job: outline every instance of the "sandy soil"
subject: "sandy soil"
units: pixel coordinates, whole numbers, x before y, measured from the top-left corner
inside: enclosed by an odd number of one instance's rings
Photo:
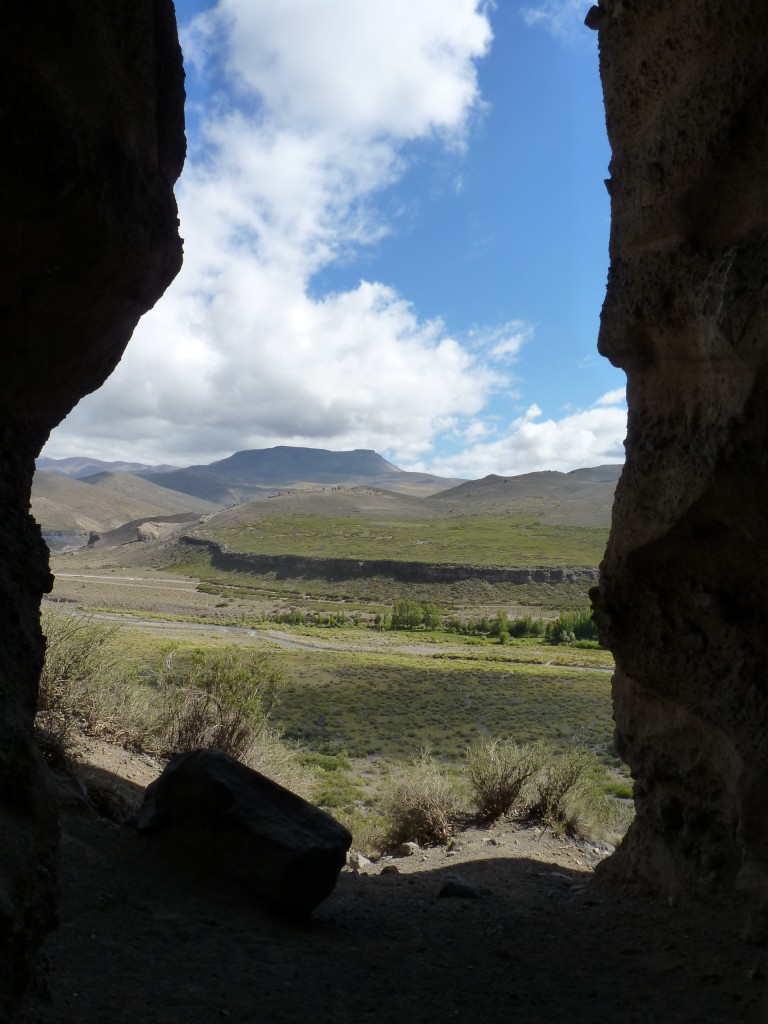
[[[161,766],[152,760],[91,739],[85,745],[81,781],[58,782],[62,816],[60,922],[44,946],[45,981],[27,1002],[21,1017],[24,1024],[206,1024],[216,1021],[340,1024],[469,1021],[491,1024],[528,1021],[615,1024],[723,1024],[768,1020],[763,995],[766,954],[739,937],[739,919],[718,907],[679,908],[668,901],[610,888],[592,873],[605,852],[592,844],[570,842],[542,829],[522,829],[508,822],[459,833],[452,847],[420,851],[409,857],[384,859],[358,873],[345,869],[333,894],[304,926],[289,924],[260,908],[245,889],[222,875],[215,863],[201,869],[169,852],[159,839],[139,836],[131,825],[108,820],[91,807],[92,797],[115,818],[128,813]],[[439,896],[449,875],[458,875],[476,890],[473,898]]]

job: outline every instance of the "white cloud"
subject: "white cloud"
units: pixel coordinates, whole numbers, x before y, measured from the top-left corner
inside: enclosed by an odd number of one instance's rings
[[[541,27],[560,40],[572,42],[581,37],[591,37],[591,32],[584,27],[584,19],[590,6],[589,0],[544,0],[536,5],[523,8],[521,14],[528,27]]]
[[[482,0],[330,0],[322,4],[288,0],[270,4],[248,0],[221,0],[182,33],[188,65],[207,78],[212,107],[203,115],[178,192],[185,261],[182,272],[154,311],[142,320],[119,368],[100,392],[81,403],[46,447],[53,456],[79,452],[113,458],[133,455],[147,461],[208,461],[242,448],[288,443],[334,447],[371,446],[408,460],[428,451],[444,424],[479,414],[491,393],[509,383],[491,362],[514,355],[522,342],[522,324],[495,338],[495,350],[454,339],[439,320],[422,321],[413,306],[384,283],[363,281],[353,290],[314,299],[311,294],[312,275],[390,230],[375,209],[375,196],[403,174],[405,145],[431,139],[460,150],[472,120],[483,109],[474,66],[491,44],[491,30]]]
[[[626,387],[622,387],[610,391],[601,396],[594,405],[601,406],[613,406],[625,403],[626,399]]]
[[[485,349],[488,358],[494,361],[503,361],[508,364],[515,361],[523,346],[532,339],[534,332],[532,326],[522,321],[515,320],[493,327],[476,328],[469,332],[469,340],[475,349]]]
[[[507,431],[493,441],[475,444],[454,455],[409,464],[408,468],[433,472],[444,476],[477,479],[489,474],[512,475],[547,469],[568,471],[582,467],[624,462],[623,440],[626,433],[626,410],[606,403],[607,394],[591,408],[570,414],[559,420],[542,420],[540,407],[531,405],[523,415],[511,423]]]

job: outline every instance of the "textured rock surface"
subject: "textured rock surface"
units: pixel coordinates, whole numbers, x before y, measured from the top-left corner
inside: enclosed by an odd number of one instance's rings
[[[407,583],[447,583],[470,579],[481,579],[489,582],[515,584],[577,582],[587,586],[598,578],[597,570],[591,567],[572,567],[568,568],[487,566],[438,563],[283,555],[248,554],[228,551],[218,543],[195,536],[183,535],[179,542],[194,547],[203,547],[210,553],[212,565],[216,568],[236,572],[257,574],[274,572],[279,579],[298,578],[344,580],[381,576]]]
[[[31,4],[3,4],[0,38],[0,126],[4,149],[0,168],[0,328],[3,340],[3,372],[0,384],[0,482],[3,496],[0,553],[0,837],[0,1020],[28,975],[34,943],[52,920],[56,835],[55,816],[40,780],[38,761],[31,739],[38,676],[43,654],[38,612],[41,594],[50,588],[46,548],[28,510],[34,461],[49,432],[83,395],[100,385],[115,365],[140,315],[154,303],[178,270],[181,254],[172,187],[184,161],[183,75],[171,0],[36,0]]]
[[[613,527],[596,600],[602,633],[618,659],[614,687],[617,746],[636,776],[637,819],[613,865],[672,892],[703,892],[768,886],[768,636],[764,625],[768,582],[768,379],[765,374],[768,315],[768,25],[763,0],[644,0],[604,0],[599,38],[608,130],[613,153],[609,189],[612,199],[611,266],[600,336],[600,350],[628,373],[629,420],[626,467],[617,492]]]
[[[256,895],[279,913],[292,918],[305,917],[332,892],[346,859],[352,838],[348,830],[323,811],[264,776],[218,750],[198,749],[176,758],[148,788],[137,818],[139,831],[168,833],[187,860],[193,858],[208,871],[230,875],[245,883]]]

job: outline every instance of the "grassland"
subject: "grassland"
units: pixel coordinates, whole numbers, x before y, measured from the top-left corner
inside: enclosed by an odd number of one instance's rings
[[[545,524],[532,517],[505,515],[461,515],[409,520],[401,518],[377,522],[366,516],[292,515],[266,515],[249,524],[197,530],[200,534],[237,552],[359,559],[392,559],[421,562],[519,566],[594,566],[601,560],[607,538],[607,528],[600,526],[568,526]]]
[[[301,741],[313,749],[341,748],[358,757],[404,758],[426,745],[440,758],[462,758],[466,746],[483,735],[508,736],[521,743],[543,738],[561,746],[580,741],[607,751],[612,736],[609,674],[566,668],[501,664],[466,660],[449,661],[402,655],[318,653],[308,658],[302,652],[282,651],[273,658],[289,679],[276,715],[287,736]]]
[[[587,603],[587,583],[492,584],[480,578],[432,584],[407,584],[381,574],[347,581],[230,571],[213,567],[209,551],[176,542],[154,548],[137,545],[57,559],[54,595],[80,607],[106,609],[136,617],[120,633],[126,659],[143,676],[152,676],[170,645],[181,659],[194,647],[234,644],[263,647],[288,680],[275,716],[285,735],[314,753],[346,751],[354,757],[390,761],[412,755],[427,744],[443,759],[461,759],[467,745],[484,735],[508,736],[521,743],[543,738],[561,746],[580,741],[611,756],[610,654],[604,651],[554,648],[532,640],[500,645],[488,639],[419,631],[409,634],[364,629],[277,628],[267,620],[279,611],[362,613],[363,618],[391,611],[393,601],[404,596],[439,606],[446,615],[472,619],[504,609],[511,618],[526,613],[546,619]],[[331,496],[326,514],[313,511],[308,498],[286,497],[287,514],[275,514],[276,505],[259,503],[256,512],[234,509],[218,515],[222,525],[204,524],[196,532],[238,552],[482,565],[597,566],[602,556],[608,530],[601,526],[566,526],[541,523],[529,515],[416,513],[399,500],[391,515],[384,497],[367,513],[358,507],[372,497],[346,494]]]
[[[502,649],[487,643],[476,646],[458,641],[433,652],[428,640],[386,634],[377,650],[366,649],[359,630],[331,640],[342,645],[334,649],[319,647],[288,650],[241,630],[206,632],[206,626],[191,627],[185,638],[158,622],[156,630],[146,624],[124,625],[114,638],[123,658],[145,679],[156,674],[169,649],[180,666],[192,650],[236,645],[268,651],[269,660],[285,674],[286,683],[273,718],[288,738],[315,752],[347,751],[353,757],[389,761],[405,758],[427,745],[441,758],[461,760],[467,745],[483,735],[508,736],[521,743],[543,738],[563,748],[575,741],[596,748],[610,763],[612,724],[607,651],[547,650],[532,641]],[[305,630],[299,635],[309,644],[320,632]]]

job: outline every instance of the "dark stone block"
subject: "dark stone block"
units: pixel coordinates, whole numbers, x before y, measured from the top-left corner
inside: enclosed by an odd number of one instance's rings
[[[351,843],[351,834],[328,814],[259,773],[218,750],[199,749],[175,758],[147,790],[136,820],[140,833],[164,832],[183,845],[196,860],[202,857],[210,864],[241,880],[275,911],[291,918],[305,917],[332,892]]]

